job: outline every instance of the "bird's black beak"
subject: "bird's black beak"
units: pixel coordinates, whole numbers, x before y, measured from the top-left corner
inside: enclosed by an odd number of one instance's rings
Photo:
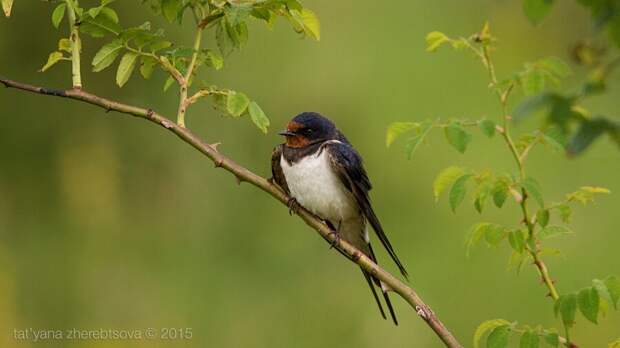
[[[296,134],[287,130],[282,130],[284,131],[281,131],[277,134],[284,136],[295,136]]]

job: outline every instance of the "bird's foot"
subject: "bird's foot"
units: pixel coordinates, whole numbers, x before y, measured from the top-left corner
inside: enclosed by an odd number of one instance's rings
[[[300,208],[300,204],[298,202],[295,198],[292,197],[288,200],[287,205],[289,209],[289,215],[297,214]]]
[[[341,239],[341,236],[339,232],[333,230],[329,233],[330,237],[332,234],[334,237],[334,238],[330,243],[330,248],[328,249],[331,249],[338,245]]]

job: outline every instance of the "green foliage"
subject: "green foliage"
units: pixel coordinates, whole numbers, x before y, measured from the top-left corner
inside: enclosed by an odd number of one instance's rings
[[[449,196],[449,200],[452,211],[455,212],[457,207],[461,204],[464,199],[466,192],[466,182],[473,176],[470,174],[463,174],[455,180],[450,191]]]
[[[475,332],[473,340],[473,344],[474,348],[478,348],[480,346],[480,342],[482,338],[487,332],[494,331],[496,328],[505,326],[511,323],[503,319],[494,319],[492,320],[488,320],[480,324],[477,328]]]
[[[538,348],[540,345],[540,340],[539,335],[534,332],[531,330],[526,330],[522,335],[520,339],[519,347],[522,348]]]
[[[607,189],[602,187],[584,186],[578,190],[574,192],[570,193],[566,195],[566,202],[578,202],[584,205],[588,203],[594,202],[594,198],[596,194],[608,194],[611,192]]]
[[[263,111],[260,107],[256,102],[252,101],[249,105],[248,108],[250,116],[253,122],[263,133],[267,133],[268,128],[270,124],[269,120]]]
[[[523,10],[528,19],[534,24],[539,24],[549,13],[552,7],[553,0],[523,0]]]
[[[436,201],[438,201],[441,194],[447,187],[453,185],[454,181],[460,177],[465,174],[465,169],[456,166],[452,166],[445,169],[440,172],[434,181],[433,186],[433,193]]]
[[[416,135],[408,139],[405,145],[405,149],[408,159],[411,159],[413,155],[419,146],[425,139],[426,137],[433,128],[433,125],[429,122],[424,122],[416,129]]]
[[[119,64],[116,75],[116,82],[119,87],[123,87],[123,85],[127,82],[133,71],[138,57],[136,53],[131,52],[127,52],[122,58]]]
[[[479,126],[483,134],[490,138],[495,134],[496,126],[495,122],[492,121],[487,119],[482,119],[480,122]]]
[[[592,286],[584,288],[579,291],[562,295],[555,303],[554,310],[556,316],[560,316],[565,324],[572,326],[575,320],[577,309],[587,319],[591,322],[597,324],[599,316],[604,315],[610,306],[618,310],[618,301],[620,297],[620,282],[616,276],[609,276],[605,280],[593,279]]]
[[[485,334],[489,333],[486,340],[486,347],[508,347],[510,342],[511,337],[518,338],[519,348],[536,348],[541,346],[541,341],[543,341],[548,345],[554,347],[558,347],[560,343],[559,336],[555,330],[551,329],[544,329],[539,326],[535,328],[525,325],[520,325],[516,322],[512,322],[502,319],[494,319],[483,322],[479,325],[475,332],[473,342],[475,347],[480,347],[481,342]]]
[[[66,3],[62,2],[64,3],[61,3],[56,7],[52,13],[52,23],[55,28],[59,28],[60,23],[62,20],[65,14],[66,8]]]
[[[50,53],[50,54],[46,63],[45,64],[39,71],[44,72],[53,66],[60,61],[65,59],[62,52],[57,51]]]
[[[526,179],[521,182],[521,186],[525,189],[528,194],[536,200],[541,207],[544,207],[544,202],[543,197],[541,191],[541,187],[539,183],[533,178],[531,177],[527,177]]]
[[[445,134],[447,140],[455,149],[461,153],[464,153],[472,137],[469,133],[466,132],[462,125],[458,122],[451,122],[448,126],[444,128]]]
[[[2,8],[4,13],[6,17],[10,17],[11,13],[12,6],[13,4],[13,0],[2,0]]]
[[[444,169],[436,178],[433,184],[435,201],[447,187],[451,186],[449,197],[450,206],[453,211],[465,200],[468,184],[474,183],[473,206],[481,214],[486,202],[491,196],[496,207],[502,208],[507,198],[511,195],[520,206],[522,215],[519,227],[513,228],[490,222],[477,223],[471,229],[466,240],[467,256],[472,247],[482,240],[490,247],[498,247],[505,239],[512,250],[508,268],[515,268],[518,273],[525,264],[534,263],[555,301],[556,316],[560,316],[568,335],[568,329],[574,325],[577,309],[590,321],[596,323],[600,313],[604,313],[610,304],[616,306],[620,286],[616,278],[608,278],[604,281],[594,280],[592,286],[578,292],[559,295],[541,258],[560,254],[559,250],[541,245],[549,237],[573,233],[567,226],[551,224],[554,213],[565,224],[570,222],[572,210],[568,203],[579,202],[584,204],[593,200],[596,194],[610,192],[603,188],[586,186],[575,192],[567,195],[564,201],[546,206],[540,182],[525,174],[524,165],[530,150],[538,144],[546,145],[554,150],[573,154],[582,153],[600,134],[607,134],[620,145],[620,127],[606,118],[592,118],[587,110],[577,104],[583,96],[578,94],[563,94],[548,91],[550,87],[557,87],[562,80],[571,74],[571,68],[558,57],[549,57],[525,64],[523,69],[502,80],[498,80],[490,56],[495,40],[487,23],[479,32],[466,38],[451,38],[439,31],[433,31],[426,36],[426,51],[433,52],[446,43],[456,50],[465,49],[474,54],[488,71],[491,80],[490,87],[497,96],[503,109],[502,126],[497,126],[493,121],[485,119],[475,122],[483,134],[490,138],[498,131],[519,168],[518,180],[515,175],[497,175],[487,171],[477,173],[454,166]],[[539,347],[541,340],[554,347],[560,346],[560,338],[555,330],[532,329],[528,327],[517,329],[516,324],[501,320],[491,320],[480,325],[474,336],[474,346],[478,346],[483,335],[488,333],[487,347],[507,347],[511,333],[521,333],[520,347]],[[443,128],[448,143],[463,154],[473,137],[465,130],[471,123],[453,120],[445,124],[435,123],[435,127]],[[518,120],[542,110],[546,111],[546,121],[543,127],[514,138],[508,131],[510,119]],[[537,24],[550,12],[553,0],[524,0],[523,7],[530,21]],[[512,115],[507,110],[507,99],[514,87],[521,87],[527,98],[517,106]],[[388,144],[407,129],[402,126],[388,132]],[[531,200],[536,201],[539,207],[532,219],[527,203]],[[577,130],[573,132],[574,124],[579,124]],[[598,88],[592,83],[591,91]],[[398,125],[414,124],[402,122]],[[605,81],[605,76],[597,81]]]
[[[394,122],[389,125],[387,130],[386,139],[386,146],[389,147],[394,143],[394,141],[402,135],[410,131],[420,128],[420,124],[415,122]]]
[[[241,116],[246,110],[250,103],[249,98],[244,94],[240,92],[233,92],[227,95],[226,107],[229,114],[235,117]]]
[[[152,9],[155,15],[161,16],[171,23],[184,24],[184,18],[190,15],[195,19],[196,36],[193,47],[185,47],[166,38],[163,29],[153,30],[149,21],[137,27],[124,28],[120,23],[118,14],[111,6],[115,0],[101,0],[93,7],[81,7],[78,1],[70,1],[60,2],[52,12],[51,18],[53,26],[58,28],[67,11],[74,17],[79,32],[94,38],[108,38],[93,57],[91,64],[94,72],[100,72],[113,65],[117,58],[121,56],[116,72],[116,82],[121,88],[127,83],[138,65],[141,77],[149,79],[157,68],[168,75],[163,87],[164,92],[177,83],[181,89],[190,87],[198,75],[200,68],[219,70],[224,67],[225,59],[233,50],[241,48],[248,38],[248,22],[253,19],[265,22],[268,26],[272,26],[276,17],[283,17],[290,23],[295,31],[317,40],[320,40],[320,24],[315,12],[303,7],[298,0],[233,1],[211,0],[143,0],[142,3]],[[270,122],[267,116],[257,103],[240,92],[210,88],[202,88],[191,98],[191,103],[204,96],[213,96],[216,107],[231,116],[236,117],[248,114],[251,120],[262,132],[266,132]],[[58,62],[69,58],[63,57],[62,52],[72,53],[72,44],[66,39],[59,41],[59,51],[52,53],[41,71],[45,71]],[[203,30],[214,30],[219,51],[201,48],[201,38]],[[3,0],[3,5],[11,3],[7,0]]]
[[[563,234],[571,234],[572,232],[571,230],[564,226],[554,225],[550,225],[541,229],[538,234],[541,239],[544,239],[552,237]]]

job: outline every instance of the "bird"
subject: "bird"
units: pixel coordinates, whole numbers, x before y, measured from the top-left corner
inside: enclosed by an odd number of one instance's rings
[[[285,136],[285,142],[276,146],[271,154],[272,179],[290,198],[288,203],[290,210],[302,206],[323,220],[333,231],[335,244],[341,238],[357,248],[374,262],[378,262],[371,245],[368,230],[369,224],[372,228],[403,276],[407,279],[408,274],[390,242],[372,206],[369,195],[372,186],[364,167],[362,157],[332,121],[316,112],[303,112],[296,116],[287,124],[286,129],[277,134]],[[382,293],[394,324],[399,325],[388,294],[389,288],[372,274],[360,267],[383,318],[388,319],[375,289],[376,285]]]

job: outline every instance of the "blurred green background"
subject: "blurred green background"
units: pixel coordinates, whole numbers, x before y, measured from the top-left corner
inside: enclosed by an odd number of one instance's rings
[[[441,347],[439,341],[401,298],[394,299],[401,326],[381,319],[358,268],[343,259],[298,218],[289,216],[285,207],[250,185],[237,186],[234,178],[169,133],[146,122],[70,101],[2,89],[0,100],[0,346],[165,347]],[[230,56],[223,71],[201,75],[205,81],[243,91],[259,102],[272,121],[271,133],[264,137],[247,119],[222,118],[205,103],[198,103],[188,114],[188,127],[211,142],[221,142],[220,150],[257,173],[269,176],[271,148],[282,140],[274,133],[300,111],[318,111],[334,120],[364,157],[374,188],[372,196],[377,212],[410,273],[412,285],[465,345],[470,346],[474,329],[485,319],[500,318],[549,327],[560,325],[533,267],[527,266],[520,276],[506,270],[509,249],[478,248],[466,259],[462,241],[471,225],[481,220],[515,224],[519,213],[514,203],[501,211],[490,207],[480,217],[469,204],[452,214],[445,200],[434,204],[430,184],[438,171],[453,164],[479,169],[514,170],[511,157],[499,140],[476,136],[465,156],[451,149],[437,131],[409,162],[399,147],[385,149],[385,130],[389,122],[444,117],[496,118],[499,111],[480,64],[467,54],[443,50],[438,54],[425,53],[424,36],[434,29],[456,36],[475,33],[487,19],[499,41],[495,57],[500,77],[520,67],[522,63],[550,55],[567,58],[569,44],[592,33],[590,15],[574,1],[559,1],[541,27],[533,27],[522,14],[520,1],[313,1],[304,2],[320,16],[322,41],[302,40],[280,19],[272,31],[260,23],[252,24],[248,46]],[[593,205],[575,208],[572,236],[550,240],[549,245],[563,249],[563,256],[546,260],[560,291],[574,291],[610,274],[620,275],[619,152],[607,139],[598,141],[581,157],[570,159],[541,147],[533,151],[528,171],[542,183],[547,199],[553,201],[583,185],[605,186],[613,192]],[[0,74],[12,79],[59,88],[70,86],[70,64],[58,65],[45,74],[37,72],[66,30],[54,31],[49,19],[52,6],[42,1],[18,1],[11,19],[0,18]],[[114,85],[113,68],[94,75],[88,65],[101,41],[85,39],[84,83],[86,90],[126,102],[151,107],[170,116],[176,109],[175,91],[162,94],[163,73],[146,82],[135,75],[121,91]],[[96,329],[193,328],[192,340],[84,341],[16,341],[12,329]],[[600,347],[620,336],[620,313],[611,311],[597,327],[579,316],[573,339],[585,347]],[[116,2],[123,26],[137,25],[153,17],[135,1]],[[613,83],[608,94],[590,101],[587,107],[613,117],[618,110],[620,91]],[[180,42],[191,44],[191,30],[154,21]],[[531,130],[541,120],[533,119],[518,125],[516,132]],[[566,85],[575,88],[583,73],[579,69]],[[389,270],[396,270],[382,251],[379,258]],[[204,42],[213,45],[211,34]]]

